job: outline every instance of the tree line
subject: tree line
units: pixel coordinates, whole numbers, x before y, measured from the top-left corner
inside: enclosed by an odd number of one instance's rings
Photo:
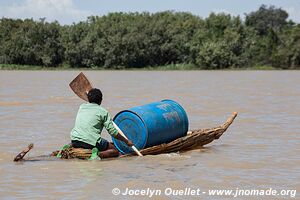
[[[60,25],[57,21],[49,23],[42,19],[38,20],[28,19],[23,20],[4,18],[0,19],[0,64],[36,65],[52,67],[68,66],[74,68],[78,67],[95,68],[137,68],[162,66],[176,64],[190,64],[200,69],[246,68],[264,65],[282,69],[294,69],[300,67],[300,25],[288,19],[288,14],[285,10],[271,6],[262,5],[258,10],[248,13],[243,21],[240,17],[224,13],[212,13],[205,19],[187,12],[177,12],[169,11],[154,13],[112,13],[102,16],[89,16],[86,21],[67,25]]]

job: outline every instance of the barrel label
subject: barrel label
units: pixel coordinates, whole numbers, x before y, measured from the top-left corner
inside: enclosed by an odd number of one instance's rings
[[[162,110],[167,111],[169,110],[168,107],[170,107],[169,104],[159,104],[161,105],[157,105],[157,109],[158,108]]]
[[[177,112],[175,111],[172,112],[164,113],[163,116],[167,121],[169,120],[173,120],[178,122],[179,124],[180,122],[180,118]]]

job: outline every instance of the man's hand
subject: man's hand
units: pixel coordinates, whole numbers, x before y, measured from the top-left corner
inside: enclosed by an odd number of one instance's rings
[[[131,146],[135,146],[134,145],[131,140],[127,140],[126,144],[131,147]]]

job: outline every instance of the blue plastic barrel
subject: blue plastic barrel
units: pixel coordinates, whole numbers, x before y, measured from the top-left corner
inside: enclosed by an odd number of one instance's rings
[[[164,143],[168,143],[178,138],[186,135],[188,130],[188,118],[186,113],[184,109],[176,102],[172,100],[162,100],[162,101],[149,104],[128,109],[120,112],[115,116],[113,120],[130,140],[135,144],[136,148],[141,149]],[[131,148],[127,146],[124,142],[112,138],[113,141],[117,149],[123,154],[127,154],[133,152]]]

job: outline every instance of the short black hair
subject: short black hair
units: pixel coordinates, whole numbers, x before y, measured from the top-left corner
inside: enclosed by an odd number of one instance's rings
[[[102,93],[99,89],[95,88],[94,88],[90,90],[87,95],[88,99],[89,102],[91,103],[95,103],[99,105],[102,103],[102,99],[103,97]]]

